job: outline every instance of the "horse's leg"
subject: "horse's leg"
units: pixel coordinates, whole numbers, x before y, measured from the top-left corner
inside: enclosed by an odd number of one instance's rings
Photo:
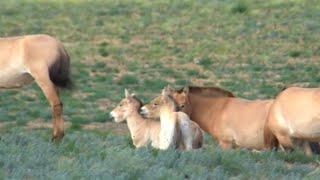
[[[222,139],[220,140],[219,141],[219,145],[221,146],[222,150],[227,150],[232,149],[233,145],[233,144],[232,140]]]
[[[311,145],[308,141],[304,141],[303,144],[303,148],[306,155],[311,156],[313,153],[311,146]]]
[[[288,150],[293,150],[293,144],[291,139],[288,135],[282,134],[276,134],[277,140],[278,138],[279,143],[283,149]]]
[[[49,73],[43,72],[38,74],[33,73],[32,75],[35,79],[35,80],[43,92],[50,104],[52,113],[53,121],[53,123],[52,140],[61,139],[63,138],[64,134],[64,122],[62,116],[63,107],[61,102],[59,96],[58,88],[53,84],[48,75],[48,74]]]

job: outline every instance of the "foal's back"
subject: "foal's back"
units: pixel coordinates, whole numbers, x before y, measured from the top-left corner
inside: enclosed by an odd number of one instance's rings
[[[191,141],[191,146],[187,148],[184,142],[184,148],[188,149],[197,149],[202,147],[203,143],[203,133],[199,125],[196,123],[190,120],[189,116],[186,113],[182,112],[175,112],[177,116],[177,119],[178,125],[181,130],[182,135],[181,137],[186,139],[185,142],[190,141]]]

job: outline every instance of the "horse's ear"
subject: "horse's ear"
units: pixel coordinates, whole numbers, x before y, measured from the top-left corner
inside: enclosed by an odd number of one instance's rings
[[[162,96],[165,97],[169,95],[169,93],[165,87],[162,91]]]
[[[169,91],[172,91],[172,89],[170,85],[168,84],[166,88],[168,92]]]
[[[184,86],[183,91],[186,95],[187,94],[189,93],[189,86]]]
[[[162,96],[166,96],[167,92],[165,87],[162,91]]]
[[[167,85],[167,87],[165,87],[165,89],[168,95],[169,94],[173,94],[173,90],[170,85]]]
[[[134,97],[137,95],[133,93],[132,92],[131,96]]]
[[[130,97],[130,94],[128,90],[126,88],[125,91],[125,96],[126,98]]]

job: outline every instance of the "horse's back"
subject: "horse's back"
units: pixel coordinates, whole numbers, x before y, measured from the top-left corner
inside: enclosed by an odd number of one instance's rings
[[[5,38],[0,38],[0,88],[18,88],[31,83],[34,79],[42,81],[42,84],[47,84],[49,78],[58,87],[66,88],[71,87],[71,82],[69,78],[69,57],[67,52],[58,40],[48,35],[38,34],[40,35],[30,35]]]
[[[223,114],[222,117],[221,121],[224,121],[229,125],[237,126],[233,128],[246,127],[251,127],[255,124],[259,124],[259,126],[263,124],[264,124],[265,121],[267,117],[269,110],[270,107],[273,101],[274,100],[253,100],[253,101],[240,98],[230,98],[228,103],[225,107],[221,113]],[[248,130],[246,128],[242,128],[240,129],[244,129]]]

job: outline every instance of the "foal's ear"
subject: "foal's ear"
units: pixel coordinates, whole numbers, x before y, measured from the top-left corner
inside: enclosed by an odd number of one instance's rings
[[[162,96],[166,96],[167,94],[166,88],[165,87],[162,91]]]
[[[166,85],[168,86],[163,89],[165,90],[167,94],[171,94],[172,96],[173,92],[173,91],[170,85]]]
[[[170,90],[169,92],[167,88],[163,88],[165,89],[162,89],[162,94],[161,92],[162,96],[169,96],[170,92]]]
[[[168,92],[172,92],[173,91],[170,85],[168,84],[166,88],[166,89]]]
[[[184,86],[183,91],[186,95],[187,94],[189,93],[189,86]]]
[[[128,90],[126,88],[125,91],[125,96],[126,98],[130,97],[130,94]]]

